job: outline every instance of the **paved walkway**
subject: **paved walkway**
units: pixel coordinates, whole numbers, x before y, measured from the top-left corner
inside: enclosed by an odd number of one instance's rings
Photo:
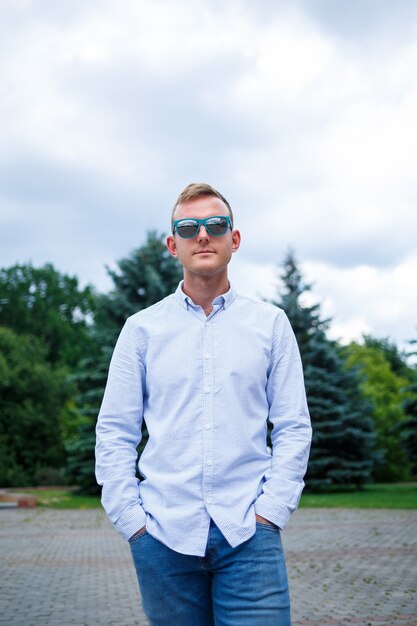
[[[146,626],[142,610],[128,544],[117,535],[101,510],[68,511],[11,509],[0,511],[0,626]],[[338,626],[352,624],[363,626],[417,626],[417,511],[386,511],[301,509],[293,517],[283,536],[287,557],[293,608],[293,626]]]

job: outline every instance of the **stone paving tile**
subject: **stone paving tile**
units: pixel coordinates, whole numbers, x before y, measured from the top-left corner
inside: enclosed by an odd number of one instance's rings
[[[68,511],[7,509],[0,511],[0,626],[146,626],[128,544],[118,536],[101,510]],[[293,610],[293,626],[341,626],[352,624],[359,626],[417,626],[417,511],[387,511],[300,509],[293,517],[283,536],[287,559]]]
[[[354,624],[362,626],[410,626],[417,622],[417,511],[315,510],[302,509],[297,511],[283,535],[283,540],[286,551],[293,607],[294,626],[316,626]]]

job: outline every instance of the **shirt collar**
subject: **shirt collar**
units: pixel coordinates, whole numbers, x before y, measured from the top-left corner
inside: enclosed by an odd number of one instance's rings
[[[224,309],[228,308],[233,301],[236,297],[236,293],[234,289],[229,285],[229,290],[223,294],[216,297],[212,302],[213,306],[223,306]],[[181,305],[182,306],[187,309],[190,307],[196,309],[200,307],[194,303],[191,298],[184,293],[182,289],[183,283],[185,281],[181,280],[175,292],[175,296]]]

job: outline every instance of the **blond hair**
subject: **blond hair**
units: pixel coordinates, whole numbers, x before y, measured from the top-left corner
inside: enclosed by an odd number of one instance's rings
[[[172,213],[171,222],[174,222],[174,214],[176,209],[181,203],[193,200],[202,197],[207,197],[211,196],[219,198],[226,206],[229,212],[232,227],[233,229],[233,213],[230,204],[222,194],[208,184],[204,183],[191,183],[182,190],[174,206]]]

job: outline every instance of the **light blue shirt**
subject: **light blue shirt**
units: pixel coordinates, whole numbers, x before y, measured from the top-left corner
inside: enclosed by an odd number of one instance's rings
[[[110,519],[123,537],[128,539],[145,524],[149,533],[173,550],[184,554],[204,556],[211,517],[233,548],[249,538],[255,533],[255,512],[283,529],[301,497],[311,438],[311,429],[298,346],[285,313],[278,307],[237,294],[233,289],[213,301],[213,311],[208,316],[183,293],[181,282],[176,292],[154,305],[131,316],[123,327],[113,354],[106,388],[97,424],[96,473],[98,483],[103,485],[102,503]],[[143,480],[135,478],[135,465],[143,418],[150,437],[138,463]],[[266,443],[267,419],[272,423],[272,456]]]

